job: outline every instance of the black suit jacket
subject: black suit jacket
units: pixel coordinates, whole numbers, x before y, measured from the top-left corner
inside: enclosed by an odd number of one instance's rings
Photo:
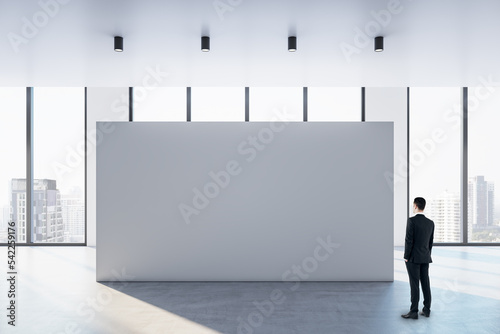
[[[419,263],[432,263],[431,252],[433,244],[434,226],[434,222],[426,217],[422,214],[416,214],[415,216],[408,219],[406,231],[404,258],[408,260],[408,262]]]

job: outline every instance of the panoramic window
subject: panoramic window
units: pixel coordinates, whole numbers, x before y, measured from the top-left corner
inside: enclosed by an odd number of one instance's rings
[[[84,166],[85,162],[84,137],[84,88],[34,88],[33,125],[33,175],[32,242],[41,243],[84,243],[85,237]]]
[[[434,242],[462,242],[462,229],[460,196],[461,176],[461,130],[462,118],[460,96],[461,98],[461,88],[426,88],[410,88],[410,148],[409,153],[410,167],[410,201],[416,197],[423,197],[427,200],[426,215],[435,222]]]
[[[308,121],[361,121],[361,87],[308,87]]]
[[[135,87],[133,95],[134,100],[133,117],[133,121],[186,121],[186,87],[152,87],[147,89],[143,87]]]
[[[17,237],[16,242],[26,242],[26,126],[26,88],[0,88],[0,150],[2,153],[2,166],[0,170],[0,243],[6,243],[8,240],[8,234],[9,222],[15,222],[14,230]]]
[[[303,87],[250,87],[249,112],[249,121],[269,121],[275,118],[281,119],[285,118],[291,121],[303,121]]]
[[[245,87],[191,87],[191,121],[245,121]]]
[[[500,104],[500,88],[474,88],[469,88],[468,125],[468,226],[469,242],[500,242],[500,198],[496,194],[496,190],[500,185],[500,158],[495,154],[500,140],[500,134],[497,127],[500,116],[498,112]]]

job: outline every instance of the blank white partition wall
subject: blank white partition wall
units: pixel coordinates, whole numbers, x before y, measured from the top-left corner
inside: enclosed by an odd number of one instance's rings
[[[313,280],[366,281],[393,281],[393,185],[387,175],[393,175],[393,124],[389,122],[336,122],[307,123],[275,121],[271,122],[177,122],[140,123],[112,122],[97,152],[97,281],[116,280],[116,274],[124,271],[133,281],[221,281],[244,280],[291,281]]]

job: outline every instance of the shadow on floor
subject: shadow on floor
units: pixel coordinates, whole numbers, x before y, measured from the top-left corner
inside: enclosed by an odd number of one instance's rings
[[[302,282],[297,286],[290,282],[129,282],[119,288],[120,292],[147,303],[222,333],[271,333],[275,334],[310,333],[318,334],[329,333],[487,333],[500,334],[500,300],[485,298],[447,289],[433,288],[433,303],[431,317],[414,320],[401,319],[400,314],[406,313],[409,307],[409,287],[407,282],[395,281],[393,282]],[[114,289],[116,285],[111,282],[100,283]]]

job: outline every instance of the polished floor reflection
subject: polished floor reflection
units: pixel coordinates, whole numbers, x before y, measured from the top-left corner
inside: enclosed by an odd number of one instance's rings
[[[15,330],[7,325],[5,306],[0,324],[0,333],[232,333],[315,333],[496,333],[500,333],[500,247],[435,247],[430,272],[433,297],[432,313],[430,318],[421,317],[417,320],[406,320],[399,317],[409,309],[409,287],[405,267],[402,259],[403,249],[396,247],[394,255],[395,267],[395,282],[302,282],[298,285],[288,282],[134,282],[122,268],[116,270],[116,280],[112,282],[95,283],[95,249],[88,247],[19,247],[18,252],[19,266],[17,324]],[[0,305],[7,305],[7,281],[2,279],[0,285]],[[6,248],[2,248],[2,254],[7,262]]]

